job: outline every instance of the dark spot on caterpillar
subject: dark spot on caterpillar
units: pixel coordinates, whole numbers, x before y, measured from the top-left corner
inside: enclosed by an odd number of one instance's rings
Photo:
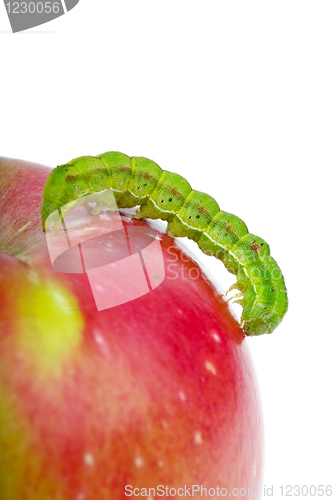
[[[207,216],[209,216],[209,212],[206,207],[202,206],[204,205],[199,205],[198,208],[198,212],[203,214]]]
[[[179,199],[183,199],[184,197],[180,191],[176,188],[173,185],[170,189],[171,194],[172,194],[178,198]]]
[[[263,246],[264,244],[265,243],[260,243],[260,246]]]
[[[76,179],[78,176],[78,174],[72,173],[71,172],[65,175],[65,180],[69,181],[72,180]]]
[[[228,222],[225,226],[226,231],[227,231],[232,234],[236,233],[235,232],[233,229],[232,225]]]
[[[143,173],[143,178],[146,179],[155,179],[155,176],[150,174],[147,170],[146,172]]]
[[[163,203],[163,200],[161,200],[161,203]]]
[[[144,186],[147,186],[147,183],[145,183]]]
[[[258,254],[260,250],[261,247],[255,240],[251,243],[250,248],[254,253]]]
[[[132,171],[131,167],[125,166],[119,166],[118,171],[121,172],[132,172]]]
[[[200,215],[195,215],[197,216],[195,217],[199,219],[200,217]]]
[[[172,198],[169,198],[169,202],[173,201],[172,200]]]

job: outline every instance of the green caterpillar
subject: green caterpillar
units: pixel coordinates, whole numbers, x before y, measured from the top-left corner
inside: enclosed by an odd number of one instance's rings
[[[246,224],[235,215],[220,210],[216,201],[209,195],[192,189],[186,179],[179,175],[162,169],[154,162],[144,157],[129,157],[119,152],[108,152],[96,157],[84,156],[57,167],[51,172],[44,187],[41,212],[43,231],[49,215],[67,205],[67,210],[82,202],[81,198],[91,193],[100,193],[93,213],[97,214],[105,207],[110,205],[110,187],[119,208],[141,207],[134,216],[138,219],[144,218],[161,219],[168,221],[167,234],[173,237],[187,237],[195,241],[203,252],[222,260],[228,271],[236,275],[237,281],[231,288],[240,291],[234,297],[243,307],[241,325],[246,335],[256,335],[272,333],[284,317],[288,307],[287,292],[282,274],[275,260],[271,257],[268,244],[261,238],[249,233]],[[62,219],[66,213],[62,208]]]

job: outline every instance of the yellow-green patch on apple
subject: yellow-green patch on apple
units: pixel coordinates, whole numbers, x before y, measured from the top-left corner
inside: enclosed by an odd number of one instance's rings
[[[76,298],[67,290],[56,282],[36,280],[38,282],[31,282],[21,291],[21,296],[17,297],[18,311],[16,322],[15,336],[17,341],[17,346],[24,351],[24,356],[32,361],[38,369],[60,373],[63,365],[73,354],[82,340],[82,331],[84,323]]]

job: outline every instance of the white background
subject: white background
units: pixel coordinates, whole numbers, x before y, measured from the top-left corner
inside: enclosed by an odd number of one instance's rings
[[[288,315],[272,335],[248,339],[261,391],[265,424],[266,447],[264,485],[274,487],[274,498],[280,498],[279,485],[334,485],[333,434],[334,343],[333,338],[333,229],[334,35],[334,6],[332,2],[264,1],[121,1],[81,0],[77,7],[63,17],[24,33],[11,34],[4,5],[0,5],[0,39],[1,63],[0,154],[55,166],[83,154],[94,155],[111,149],[154,159],[162,168],[180,173],[188,179],[192,186],[214,196],[222,209],[236,214],[245,220],[250,231],[268,241],[285,277],[290,301]],[[202,261],[225,290],[235,281],[215,259],[202,257]]]

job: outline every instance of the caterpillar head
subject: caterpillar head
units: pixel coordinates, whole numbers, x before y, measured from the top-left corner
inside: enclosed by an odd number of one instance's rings
[[[242,325],[243,330],[246,336],[256,336],[264,334],[273,333],[271,332],[268,326],[262,319],[258,318],[252,318],[245,320]]]
[[[269,334],[273,332],[277,328],[281,321],[287,309],[287,307],[282,314],[275,310],[270,309],[270,314],[262,314],[262,316],[254,317],[250,317],[246,319],[242,317],[242,327],[245,334],[249,336],[256,336],[264,334]]]

